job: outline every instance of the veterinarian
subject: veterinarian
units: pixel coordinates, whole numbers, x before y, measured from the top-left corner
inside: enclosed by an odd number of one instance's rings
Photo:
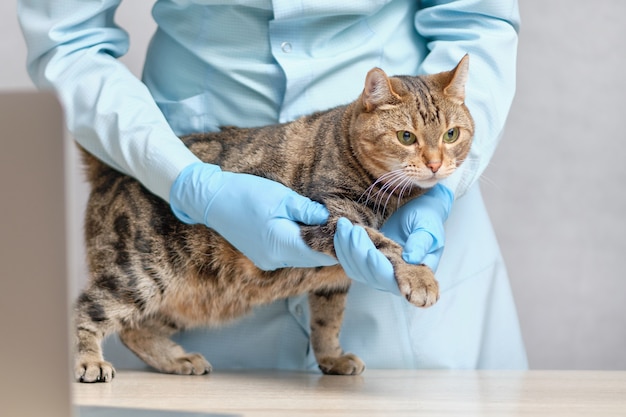
[[[471,155],[452,177],[396,213],[381,230],[404,246],[406,261],[427,264],[436,270],[441,292],[439,303],[428,309],[417,309],[400,297],[387,260],[376,250],[362,228],[343,223],[334,238],[339,261],[353,281],[341,337],[344,349],[358,354],[370,368],[489,368],[522,369],[528,366],[507,274],[479,189],[478,180],[489,161],[500,138],[515,90],[518,8],[515,0],[412,1],[242,0],[157,0],[152,11],[158,28],[150,44],[141,81],[118,60],[129,48],[128,34],[114,23],[114,14],[121,0],[19,0],[19,17],[28,47],[28,71],[38,88],[55,91],[64,107],[69,129],[81,145],[109,165],[135,178],[168,203],[178,218],[185,223],[202,223],[216,230],[263,269],[332,265],[336,260],[309,249],[300,238],[297,223],[319,224],[327,220],[325,208],[277,183],[250,175],[222,172],[219,167],[202,163],[179,142],[178,135],[218,129],[221,125],[253,126],[288,121],[305,114],[350,102],[360,94],[366,72],[377,65],[390,74],[434,73],[451,69],[466,52],[471,56],[466,102],[477,124]],[[260,307],[250,316],[221,329],[188,331],[178,336],[186,350],[203,352],[216,369],[239,368],[315,369],[316,361],[310,348],[306,295]],[[132,355],[111,342],[104,354],[121,368],[133,363]]]

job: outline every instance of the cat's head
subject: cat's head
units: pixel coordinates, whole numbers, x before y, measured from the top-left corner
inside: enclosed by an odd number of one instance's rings
[[[473,120],[465,104],[465,86],[468,76],[469,55],[465,55],[453,70],[432,75],[388,77],[381,69],[374,68],[367,74],[364,90],[357,104],[358,109],[352,124],[352,147],[363,166],[374,176],[389,185],[390,189],[411,184],[424,188],[432,187],[439,181],[451,175],[468,155],[474,131]]]

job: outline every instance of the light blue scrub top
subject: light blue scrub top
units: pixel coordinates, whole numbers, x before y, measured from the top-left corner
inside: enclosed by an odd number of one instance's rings
[[[221,125],[254,126],[291,120],[298,116],[353,101],[361,92],[366,72],[376,65],[391,74],[432,73],[451,69],[465,53],[470,53],[470,78],[466,89],[467,103],[476,121],[476,136],[469,159],[445,184],[455,192],[456,200],[446,225],[447,245],[437,275],[442,290],[440,302],[427,310],[411,307],[405,300],[355,283],[350,292],[341,338],[344,349],[362,356],[369,368],[526,368],[527,362],[506,271],[477,184],[499,140],[514,93],[517,34],[519,19],[516,0],[481,1],[349,0],[238,0],[157,0],[152,13],[159,27],[150,44],[141,83],[116,59],[128,51],[128,35],[114,23],[113,15],[121,0],[19,0],[19,15],[29,50],[29,74],[39,87],[56,91],[65,107],[69,129],[81,145],[119,170],[140,179],[154,193],[167,200],[172,182],[183,168],[197,160],[175,136],[216,129]],[[216,368],[262,368],[309,369],[317,367],[309,343],[308,309],[305,296],[282,300],[255,310],[254,314],[220,329],[187,331],[176,337],[188,350],[202,352]],[[142,365],[113,338],[104,353],[118,368]]]

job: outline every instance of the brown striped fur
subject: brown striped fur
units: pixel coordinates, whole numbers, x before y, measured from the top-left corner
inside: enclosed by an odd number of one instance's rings
[[[317,268],[290,268],[263,272],[216,233],[202,225],[185,225],[175,218],[166,203],[143,188],[139,182],[112,169],[84,152],[88,179],[92,187],[85,220],[87,254],[91,279],[75,305],[76,379],[85,382],[110,381],[114,375],[113,366],[102,358],[101,342],[107,335],[118,332],[122,341],[146,363],[163,372],[183,374],[207,374],[212,367],[200,354],[188,354],[169,337],[181,329],[222,324],[246,314],[255,306],[308,292],[311,311],[311,342],[322,372],[333,374],[360,374],[365,366],[357,356],[344,353],[338,341],[346,295],[351,283],[340,266]],[[302,237],[312,248],[334,256],[333,237],[339,216],[364,226],[377,248],[391,261],[400,290],[410,303],[427,308],[438,300],[438,284],[428,266],[407,264],[401,259],[402,247],[376,230],[399,205],[418,196],[441,179],[449,176],[468,155],[474,124],[463,102],[469,57],[464,57],[454,70],[433,75],[388,78],[380,68],[368,72],[362,96],[349,105],[306,116],[290,123],[250,129],[224,128],[221,132],[191,135],[181,140],[204,161],[218,164],[226,171],[243,172],[273,179],[327,206],[330,216],[326,226],[302,226]],[[416,136],[415,144],[401,144],[398,133],[405,131]],[[454,143],[445,143],[441,138],[456,127],[460,135]]]

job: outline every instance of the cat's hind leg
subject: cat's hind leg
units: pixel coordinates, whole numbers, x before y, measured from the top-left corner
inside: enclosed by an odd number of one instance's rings
[[[356,355],[349,353],[344,353],[339,342],[339,336],[349,284],[344,288],[318,291],[309,294],[309,302],[311,313],[311,342],[319,367],[324,374],[347,375],[358,375],[362,373],[366,366]]]
[[[119,335],[122,342],[132,351],[147,364],[159,371],[165,373],[185,375],[202,375],[210,373],[212,369],[211,364],[199,353],[188,353],[179,345],[170,339],[170,336],[179,330],[173,323],[156,318],[149,321],[142,322],[139,327],[128,327],[121,330]]]

